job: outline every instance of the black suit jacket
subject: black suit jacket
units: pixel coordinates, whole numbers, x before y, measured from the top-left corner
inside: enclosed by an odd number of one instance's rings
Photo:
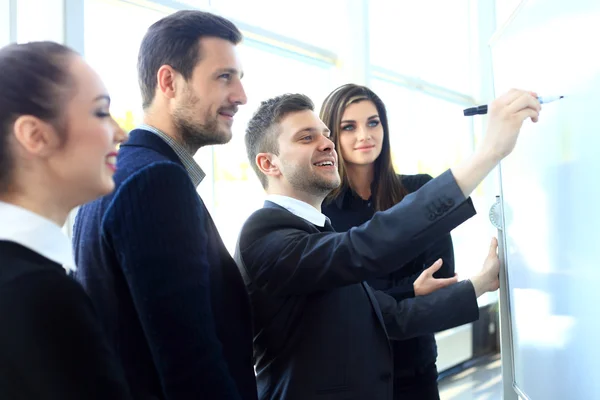
[[[250,294],[254,313],[254,351],[260,398],[277,400],[338,399],[391,399],[393,363],[388,337],[407,338],[446,329],[475,320],[478,316],[478,309],[472,285],[467,281],[422,297],[407,299],[399,303],[383,292],[374,292],[362,281],[392,271],[424,250],[430,241],[451,230],[474,214],[472,203],[464,198],[451,174],[447,172],[387,211],[378,213],[367,223],[343,233],[335,233],[318,227],[270,202],[251,216],[242,228],[235,256]]]
[[[116,187],[113,193],[83,206],[79,211],[74,228],[75,257],[78,268],[75,276],[82,284],[94,303],[110,341],[116,348],[131,388],[137,399],[209,399],[254,400],[258,397],[252,359],[252,333],[249,298],[236,264],[224,245],[208,212],[177,155],[165,141],[153,133],[140,129],[132,131],[119,153],[115,178]]]
[[[443,261],[443,265],[433,276],[437,278],[448,278],[454,276],[455,270],[453,245],[451,235],[447,233],[434,241],[428,249],[394,272],[366,281],[373,289],[383,291],[392,296],[398,301],[415,296],[413,285],[415,281],[425,269],[429,267],[440,257]],[[437,347],[433,333],[411,339],[392,342],[396,380],[394,384],[396,391],[398,387],[415,386],[415,380],[411,373],[418,369],[426,368],[435,363],[437,356]],[[330,218],[332,225],[336,231],[343,232],[367,222],[374,215],[373,196],[365,201],[349,187],[331,202],[323,205],[322,212]],[[424,174],[416,175],[399,175],[402,184],[409,193],[415,192],[426,183],[433,179],[430,175]],[[431,380],[435,382],[435,374],[431,374]],[[376,193],[374,186],[370,192]],[[426,382],[421,379],[423,384],[427,384],[432,381]]]

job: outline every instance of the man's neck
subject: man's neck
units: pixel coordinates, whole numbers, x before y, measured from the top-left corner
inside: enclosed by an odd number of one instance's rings
[[[288,190],[283,190],[279,188],[269,188],[266,192],[270,195],[275,195],[286,196],[306,203],[313,207],[318,211],[321,212],[321,206],[326,196],[318,196],[295,190],[294,191]]]
[[[346,164],[346,171],[351,188],[364,200],[368,200],[371,196],[371,187],[374,177],[374,165],[373,163],[366,165]]]
[[[194,155],[198,149],[192,149],[185,143],[184,143],[171,118],[168,116],[159,115],[158,113],[150,111],[146,111],[142,123],[151,126],[157,129],[174,140],[186,149],[190,154]]]

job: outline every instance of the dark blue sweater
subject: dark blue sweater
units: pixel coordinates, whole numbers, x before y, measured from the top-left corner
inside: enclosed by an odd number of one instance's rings
[[[252,356],[252,328],[248,296],[236,265],[224,246],[209,214],[175,152],[158,135],[142,130],[135,130],[120,150],[115,178],[116,186],[113,194],[83,206],[77,216],[74,229],[74,248],[78,269],[76,276],[94,302],[105,329],[122,362],[133,393],[137,398],[184,399],[234,399],[253,400],[257,398]]]

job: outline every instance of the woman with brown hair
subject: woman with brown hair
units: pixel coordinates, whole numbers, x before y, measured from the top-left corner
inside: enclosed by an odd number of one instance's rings
[[[67,47],[51,42],[34,42],[23,44],[13,44],[0,49],[0,200],[0,399],[130,399],[123,372],[105,337],[90,300],[80,285],[67,275],[67,270],[75,269],[70,240],[61,230],[71,209],[112,191],[114,187],[113,176],[116,166],[117,145],[125,139],[125,135],[112,118],[109,111],[110,100],[100,78],[80,57]]]
[[[333,91],[325,100],[321,108],[320,117],[330,130],[338,155],[338,168],[342,182],[340,186],[330,194],[323,206],[322,211],[329,218],[336,231],[346,231],[371,219],[375,212],[386,210],[402,200],[405,195],[418,189],[433,178],[429,175],[397,175],[392,164],[387,114],[384,103],[375,93],[366,87],[347,83]],[[436,364],[437,350],[434,335],[431,334],[402,341],[392,341],[394,361],[394,399],[416,399],[420,400],[439,399]],[[421,294],[415,282],[425,270],[436,278],[455,278],[452,238],[447,234],[434,243],[427,252],[421,254],[408,265],[393,273],[367,282],[375,289],[382,290],[399,300]]]

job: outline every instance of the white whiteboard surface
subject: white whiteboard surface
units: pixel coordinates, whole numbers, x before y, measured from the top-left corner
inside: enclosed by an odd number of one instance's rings
[[[533,400],[566,399],[600,399],[600,103],[600,0],[527,0],[510,22],[491,41],[495,89],[497,96],[512,87],[532,90],[543,96],[566,95],[566,99],[544,105],[538,125],[526,121],[515,150],[501,165],[505,244],[512,343],[514,389],[524,397]]]

